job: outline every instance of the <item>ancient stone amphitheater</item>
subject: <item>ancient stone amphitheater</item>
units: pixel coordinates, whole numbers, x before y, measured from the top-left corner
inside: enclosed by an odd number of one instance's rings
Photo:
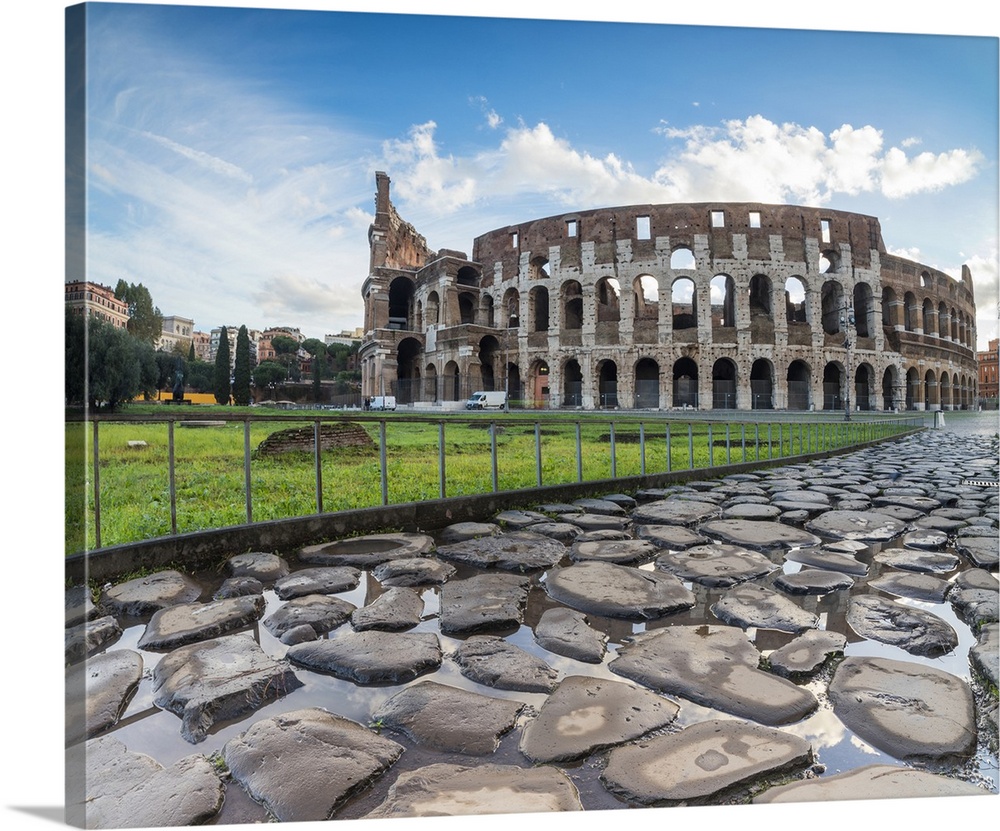
[[[401,219],[391,202],[389,176],[377,172],[376,215],[369,231],[371,262],[362,291],[365,301],[365,333],[361,353],[364,395],[395,395],[398,403],[458,407],[474,390],[508,390],[511,406],[557,408],[852,410],[945,410],[970,408],[976,400],[975,307],[972,277],[966,266],[959,282],[939,270],[887,253],[876,217],[821,208],[743,203],[636,205],[562,214],[493,230],[474,239],[471,259],[462,251],[432,250],[414,227]]]

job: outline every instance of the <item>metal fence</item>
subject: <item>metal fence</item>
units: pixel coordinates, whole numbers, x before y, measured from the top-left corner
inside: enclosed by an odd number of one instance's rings
[[[152,416],[102,415],[74,423],[84,430],[77,479],[70,472],[70,440],[67,432],[67,505],[75,485],[83,489],[84,543],[79,550],[161,536],[255,522],[255,506],[269,506],[292,486],[298,491],[314,488],[311,503],[317,514],[330,509],[331,495],[323,480],[336,471],[320,440],[322,424],[357,422],[374,438],[373,460],[360,476],[377,478],[379,488],[370,487],[366,501],[348,508],[376,507],[430,498],[502,491],[707,468],[722,464],[761,462],[809,453],[828,451],[890,437],[923,425],[923,416],[912,415],[839,422],[818,417],[807,421],[782,421],[771,411],[764,420],[723,421],[733,414],[692,421],[675,419],[527,418],[523,416],[472,416],[456,413],[445,417],[346,415],[219,415],[211,413],[212,423],[243,429],[239,445],[230,429],[228,453],[238,458],[221,460],[200,487],[222,489],[211,477],[227,475],[234,479],[239,455],[242,459],[242,506],[237,517],[196,527],[178,521],[180,512],[197,504],[197,494],[178,499],[177,476],[191,461],[175,449],[176,427],[198,423],[190,415]],[[127,462],[122,450],[122,429],[115,434],[113,451],[106,450],[101,440],[122,425],[142,425],[165,433],[166,487],[137,484],[130,497],[141,504],[166,504],[170,514],[161,531],[130,539],[115,538],[106,544],[102,526],[109,514],[124,509],[120,489],[110,501],[102,490],[102,472]],[[311,456],[311,471],[294,486],[286,482],[255,486],[251,431],[311,423],[314,437],[304,456]],[[419,430],[425,433],[421,450],[392,439]],[[409,490],[418,463],[432,484],[425,482],[421,493]],[[352,489],[352,483],[333,485],[338,500],[334,510],[345,510],[342,491]],[[276,518],[273,511],[266,510],[264,519]],[[294,516],[310,514],[300,509]]]

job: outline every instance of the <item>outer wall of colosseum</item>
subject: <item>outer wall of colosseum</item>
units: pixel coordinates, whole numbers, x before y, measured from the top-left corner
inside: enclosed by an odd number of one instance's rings
[[[965,267],[960,282],[935,269],[887,254],[876,217],[824,209],[751,203],[633,205],[554,216],[491,231],[474,240],[471,260],[464,252],[430,249],[421,235],[399,217],[389,198],[389,176],[376,174],[376,218],[370,229],[371,265],[364,287],[365,334],[361,352],[364,395],[395,395],[399,404],[456,406],[476,389],[508,389],[513,406],[537,407],[843,410],[964,409],[976,402],[975,307],[971,275]]]

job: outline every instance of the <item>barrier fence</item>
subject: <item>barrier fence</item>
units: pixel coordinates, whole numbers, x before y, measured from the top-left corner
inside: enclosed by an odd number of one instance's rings
[[[465,495],[711,468],[718,465],[760,462],[834,450],[883,439],[923,426],[923,416],[915,414],[837,421],[818,415],[808,420],[782,421],[771,411],[764,420],[730,420],[732,415],[700,420],[550,416],[450,414],[446,417],[399,414],[217,415],[214,411],[208,420],[183,414],[164,416],[101,415],[67,421],[67,553],[187,532],[291,517]],[[266,457],[256,451],[261,441],[276,431],[312,426],[312,438],[302,450]],[[325,424],[349,424],[363,431],[361,445],[324,450],[321,432]]]

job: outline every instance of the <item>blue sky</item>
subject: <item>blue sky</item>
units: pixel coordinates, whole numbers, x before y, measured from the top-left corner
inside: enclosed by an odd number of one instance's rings
[[[578,20],[513,19],[410,14],[92,4],[88,40],[88,277],[112,285],[120,278],[146,284],[163,313],[192,317],[197,327],[294,325],[311,337],[362,325],[360,286],[367,273],[375,169],[390,173],[396,207],[435,247],[471,251],[473,237],[496,227],[564,211],[643,202],[742,200],[820,205],[879,216],[889,250],[957,275],[967,261],[976,278],[980,344],[997,333],[997,37],[793,30]]]

